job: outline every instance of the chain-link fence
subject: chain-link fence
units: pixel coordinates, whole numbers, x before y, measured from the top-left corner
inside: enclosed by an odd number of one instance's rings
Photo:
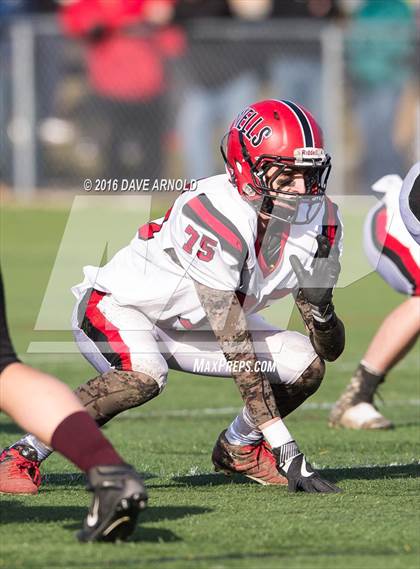
[[[17,19],[0,28],[0,146],[1,179],[19,195],[32,195],[40,188],[59,188],[80,189],[83,178],[199,178],[224,171],[218,147],[220,138],[232,120],[245,105],[261,97],[288,98],[307,106],[319,118],[326,136],[326,147],[333,157],[334,168],[330,188],[331,193],[365,193],[376,177],[393,171],[403,175],[418,153],[419,123],[415,61],[418,38],[412,28],[351,28],[329,23],[324,25],[302,20],[269,20],[259,23],[215,19],[194,21],[186,31],[157,34],[148,28],[133,29],[125,40],[135,47],[130,58],[124,57],[123,44],[105,46],[100,38],[88,44],[66,37],[53,18]]]

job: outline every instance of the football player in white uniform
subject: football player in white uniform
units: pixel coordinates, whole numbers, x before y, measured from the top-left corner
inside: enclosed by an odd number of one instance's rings
[[[420,333],[420,248],[415,239],[420,232],[416,231],[415,219],[419,228],[419,185],[420,163],[417,163],[410,171],[403,182],[398,175],[389,175],[382,178],[373,185],[373,190],[381,194],[380,202],[371,209],[365,222],[364,243],[365,251],[371,265],[390,286],[397,291],[410,297],[389,314],[378,329],[349,384],[335,405],[330,415],[330,425],[356,429],[388,429],[393,427],[392,422],[383,416],[374,405],[374,396],[380,384],[384,382],[386,374],[401,360],[414,345]],[[407,219],[412,230],[410,235],[406,223]],[[417,191],[417,202],[413,197]],[[400,208],[402,198],[404,205]]]
[[[85,281],[72,289],[78,299],[72,321],[78,347],[100,374],[77,389],[77,395],[100,426],[127,408],[139,406],[160,394],[166,383],[169,367],[197,374],[197,361],[205,362],[202,373],[234,378],[246,406],[217,440],[212,457],[217,471],[240,472],[263,484],[288,484],[290,491],[335,492],[340,489],[322,478],[305,459],[282,419],[318,389],[325,372],[324,360],[334,361],[344,349],[344,326],[334,312],[332,293],[339,274],[342,229],[336,206],[324,195],[330,168],[330,156],[324,152],[321,129],[309,111],[290,101],[266,100],[246,107],[232,124],[221,146],[228,173],[201,180],[195,190],[182,193],[164,217],[142,226],[129,245],[117,253],[105,267],[84,267]],[[260,309],[293,292],[310,336],[273,327],[257,314]],[[40,460],[50,452],[29,435],[18,443],[36,446]],[[275,362],[275,372],[262,372],[263,361]]]

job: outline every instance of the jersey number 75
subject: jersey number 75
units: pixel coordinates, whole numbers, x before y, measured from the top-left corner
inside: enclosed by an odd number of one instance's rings
[[[197,257],[201,260],[207,262],[211,261],[214,255],[214,250],[217,245],[217,241],[205,235],[202,235],[197,253]],[[196,243],[200,237],[200,234],[190,225],[188,225],[185,230],[186,234],[190,236],[183,246],[183,250],[187,252],[188,254],[192,254],[193,248]]]

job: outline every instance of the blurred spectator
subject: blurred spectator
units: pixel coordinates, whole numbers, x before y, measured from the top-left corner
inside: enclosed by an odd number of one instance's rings
[[[364,0],[353,14],[347,42],[347,50],[353,105],[361,135],[361,157],[362,161],[359,181],[362,188],[367,188],[382,175],[385,167],[387,172],[403,175],[406,169],[403,153],[394,143],[396,116],[401,116],[398,109],[404,90],[409,85],[414,46],[414,20],[412,10],[404,0]]]
[[[269,63],[269,73],[273,98],[283,98],[297,101],[312,112],[322,124],[321,109],[321,77],[322,73],[320,32],[323,26],[329,21],[340,16],[339,6],[337,0],[283,0],[277,3],[273,0],[271,16],[289,24],[289,28],[293,28],[293,21],[299,19],[300,30],[306,23],[309,32],[306,38],[299,37],[278,43],[275,48],[270,50],[275,52]]]
[[[86,62],[90,84],[95,94],[95,111],[106,117],[109,127],[107,135],[102,141],[106,176],[114,178],[131,177],[155,178],[163,175],[163,162],[162,153],[166,114],[165,96],[167,88],[166,59],[181,55],[184,45],[182,33],[171,24],[175,0],[115,0],[108,2],[97,0],[77,0],[62,7],[61,21],[67,33],[86,40]]]
[[[226,127],[235,117],[241,108],[257,99],[260,81],[255,69],[259,61],[256,47],[240,37],[231,37],[225,27],[235,18],[239,21],[236,30],[240,32],[240,21],[249,25],[266,17],[272,0],[260,0],[256,2],[245,2],[241,0],[179,0],[177,7],[177,21],[185,25],[189,44],[188,52],[181,69],[182,87],[183,91],[178,119],[178,133],[181,140],[182,154],[187,178],[195,179],[213,175],[222,165],[215,152],[214,140],[220,126]]]

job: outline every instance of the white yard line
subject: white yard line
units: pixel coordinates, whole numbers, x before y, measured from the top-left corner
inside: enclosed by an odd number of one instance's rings
[[[237,414],[241,409],[237,407],[220,407],[218,408],[200,408],[151,411],[133,410],[127,415],[121,415],[120,419],[151,418],[182,417],[218,416],[223,415],[230,415]],[[302,411],[323,410],[330,410],[333,406],[335,402],[308,402],[301,407]],[[416,407],[420,407],[420,399],[410,399],[408,400],[398,400],[389,402],[389,407],[403,407],[407,406]]]

